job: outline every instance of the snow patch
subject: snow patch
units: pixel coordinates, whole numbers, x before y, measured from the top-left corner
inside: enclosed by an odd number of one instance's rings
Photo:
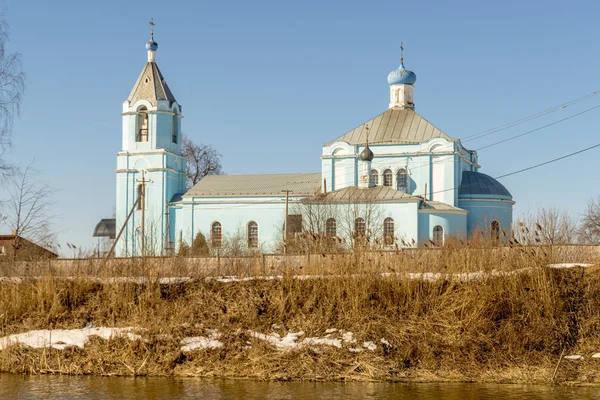
[[[252,337],[266,342],[278,348],[292,348],[297,346],[297,341],[300,336],[304,335],[304,331],[294,332],[288,332],[286,336],[282,337],[276,333],[268,335],[257,332],[251,331],[246,332]]]
[[[192,351],[198,349],[214,349],[222,347],[223,343],[218,340],[201,336],[196,337],[187,337],[181,340],[181,351],[186,352]]]
[[[305,339],[299,344],[302,346],[319,346],[317,345],[332,346],[338,348],[342,348],[342,340],[338,339],[326,338],[310,337]]]
[[[363,347],[368,350],[370,351],[374,351],[377,349],[377,345],[371,341],[366,341],[368,342],[363,342]]]
[[[593,358],[600,358],[600,353],[596,353],[591,356]]]
[[[356,339],[354,338],[354,334],[351,332],[343,332],[342,335],[342,339],[344,343],[356,343]]]
[[[68,347],[74,346],[82,348],[88,343],[91,336],[97,336],[105,340],[108,340],[119,337],[124,337],[130,340],[140,340],[141,336],[130,332],[135,329],[131,327],[124,328],[89,327],[91,328],[64,330],[60,329],[48,330],[35,330],[23,333],[10,335],[0,338],[0,351],[12,345],[19,344],[25,345],[34,348],[47,348],[49,347],[62,350]]]
[[[558,263],[556,264],[549,264],[548,267],[551,268],[559,269],[568,268],[581,267],[586,268],[594,266],[594,264],[584,263]]]
[[[582,360],[584,357],[581,355],[567,355],[569,356],[564,356],[564,359],[571,360]]]

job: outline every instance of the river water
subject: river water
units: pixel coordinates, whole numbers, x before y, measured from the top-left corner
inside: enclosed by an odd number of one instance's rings
[[[47,376],[28,376],[0,374],[0,399],[7,399],[188,399],[325,399],[329,400],[344,399],[379,399],[468,400],[504,399],[515,400],[576,400],[600,399],[600,387],[560,387],[525,385],[465,384],[442,383],[438,384],[339,383],[302,383],[294,382],[276,383],[239,380],[203,380],[195,379],[91,377]]]

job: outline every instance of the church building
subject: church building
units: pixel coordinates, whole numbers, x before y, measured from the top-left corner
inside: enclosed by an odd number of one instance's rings
[[[464,148],[460,140],[447,135],[415,111],[414,92],[416,74],[405,67],[402,57],[399,67],[388,74],[389,108],[374,118],[324,144],[321,153],[321,171],[308,173],[245,175],[214,175],[205,177],[189,190],[185,190],[185,160],[181,153],[181,128],[182,108],[168,86],[156,62],[157,44],[152,37],[146,45],[148,59],[128,98],[123,102],[122,125],[122,150],[117,154],[116,229],[123,230],[116,247],[116,256],[134,256],[144,254],[167,255],[178,249],[182,243],[191,244],[198,233],[203,233],[214,252],[231,240],[249,251],[280,252],[285,241],[307,232],[314,237],[334,238],[349,249],[357,237],[369,237],[370,246],[383,249],[425,246],[442,246],[449,237],[465,238],[478,232],[498,238],[510,230],[514,202],[510,193],[501,183],[481,172],[477,152]]]

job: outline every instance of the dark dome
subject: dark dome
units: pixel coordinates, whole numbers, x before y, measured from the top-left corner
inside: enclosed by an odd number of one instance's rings
[[[462,176],[462,180],[459,189],[459,198],[490,198],[507,199],[511,200],[512,196],[508,190],[499,182],[495,179],[483,173],[470,171],[463,171]]]
[[[360,154],[360,156],[361,160],[366,161],[372,161],[374,157],[374,153],[370,150],[369,146],[367,145]]]

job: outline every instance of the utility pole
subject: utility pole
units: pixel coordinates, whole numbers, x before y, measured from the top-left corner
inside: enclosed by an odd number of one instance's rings
[[[142,220],[142,241],[141,248],[142,246],[141,253],[142,257],[146,256],[145,255],[145,210],[146,206],[145,199],[145,182],[146,184],[145,177],[145,171],[142,171],[141,191],[140,195],[141,199],[140,200],[141,204]]]
[[[138,198],[138,206],[140,207],[141,211],[141,256],[144,257],[146,253],[146,241],[145,218],[146,200],[145,196],[146,190],[146,183],[152,182],[145,179],[145,172],[146,171],[142,170],[142,177],[141,181],[137,181],[141,183]]]
[[[288,221],[289,201],[289,193],[293,191],[290,190],[283,190],[281,191],[286,193],[285,204],[285,208],[284,229],[283,235],[284,249],[284,254],[288,253],[287,252],[287,241]]]

